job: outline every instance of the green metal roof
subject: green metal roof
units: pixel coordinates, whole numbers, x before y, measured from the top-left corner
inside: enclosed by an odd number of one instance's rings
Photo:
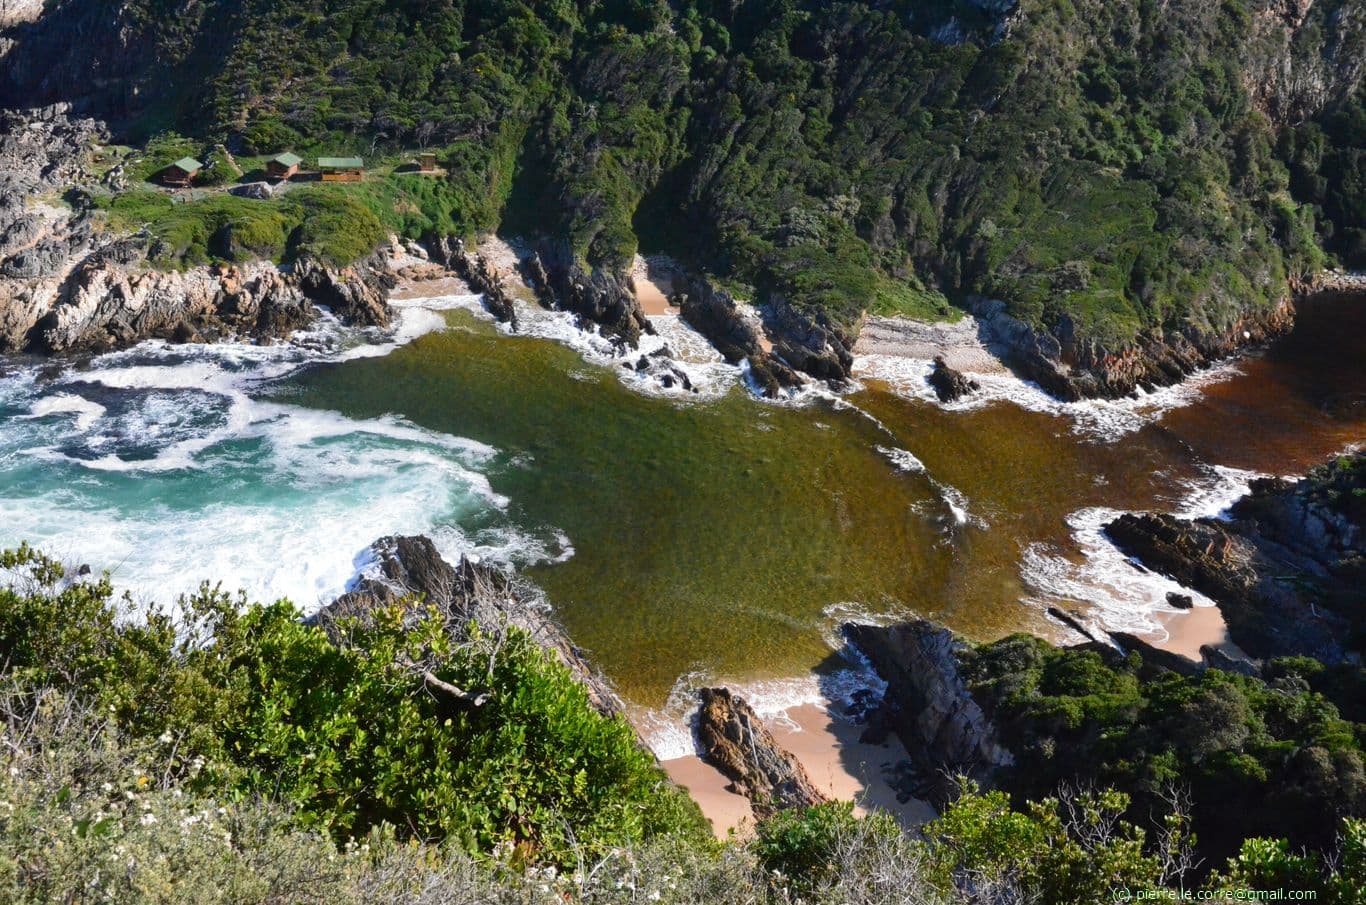
[[[359,157],[318,157],[318,166],[323,169],[358,169],[363,167],[363,160]]]
[[[190,157],[184,157],[174,162],[170,166],[187,173],[192,173],[201,169],[204,166],[197,160]]]
[[[291,167],[299,165],[302,161],[301,157],[291,152],[285,152],[274,156],[271,160],[286,167]]]

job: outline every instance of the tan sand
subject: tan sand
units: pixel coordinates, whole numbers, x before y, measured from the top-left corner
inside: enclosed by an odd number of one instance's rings
[[[744,836],[753,826],[753,815],[748,798],[728,790],[729,781],[721,772],[695,754],[662,762],[662,766],[673,782],[686,790],[712,824],[716,837],[725,840],[733,830],[737,836]]]
[[[858,741],[865,726],[834,718],[827,708],[816,704],[805,704],[787,711],[788,721],[773,720],[767,722],[778,743],[792,753],[801,764],[814,784],[832,799],[855,801],[860,814],[874,808],[890,813],[908,828],[919,826],[936,816],[934,810],[927,802],[915,799],[900,803],[887,775],[888,769],[909,758],[896,735],[890,735],[885,745],[874,745]]]
[[[452,275],[428,280],[401,280],[389,297],[394,300],[401,301],[435,298],[454,295],[466,295],[471,293],[470,287],[459,278]]]
[[[630,275],[635,288],[636,298],[646,316],[659,316],[678,315],[679,309],[671,305],[668,298],[673,288],[668,263],[650,261],[636,254]]]
[[[825,705],[807,704],[787,710],[787,719],[764,719],[779,745],[793,754],[815,785],[831,799],[855,801],[858,814],[874,809],[890,812],[906,828],[916,828],[936,816],[929,803],[916,799],[900,803],[888,777],[888,768],[908,759],[904,748],[894,735],[883,745],[872,745],[858,741],[864,727],[834,718]],[[753,816],[748,799],[728,790],[729,780],[716,769],[695,755],[665,761],[661,764],[674,782],[687,790],[710,821],[718,838],[725,838],[733,831],[742,837],[753,828]]]
[[[1202,660],[1200,648],[1205,645],[1237,650],[1228,637],[1225,622],[1217,606],[1197,606],[1188,610],[1177,612],[1158,612],[1156,615],[1167,635],[1166,640],[1157,640],[1161,633],[1154,633],[1146,638],[1157,647],[1183,656],[1197,662]]]

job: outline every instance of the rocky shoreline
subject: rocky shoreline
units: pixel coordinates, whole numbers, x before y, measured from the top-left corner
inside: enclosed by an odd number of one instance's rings
[[[1166,514],[1124,514],[1105,527],[1114,544],[1136,561],[1208,596],[1221,607],[1232,640],[1254,657],[1310,656],[1328,664],[1362,660],[1361,632],[1366,592],[1366,510],[1361,501],[1366,491],[1366,452],[1358,451],[1320,467],[1298,482],[1264,478],[1253,482],[1250,493],[1232,505],[1225,518],[1182,519]]]

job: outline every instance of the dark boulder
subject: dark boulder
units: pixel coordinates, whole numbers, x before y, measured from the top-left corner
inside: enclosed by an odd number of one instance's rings
[[[980,389],[978,382],[947,365],[943,356],[935,356],[933,370],[927,379],[941,402],[952,402]]]

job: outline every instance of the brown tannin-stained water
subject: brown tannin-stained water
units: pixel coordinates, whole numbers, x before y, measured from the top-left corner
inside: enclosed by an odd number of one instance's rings
[[[525,569],[572,633],[635,703],[659,708],[685,675],[745,682],[762,695],[765,681],[806,674],[830,658],[832,630],[848,615],[918,613],[981,640],[1023,629],[1065,639],[1067,631],[1042,615],[1048,604],[1067,603],[1114,629],[1153,630],[1171,584],[1128,565],[1104,540],[1099,527],[1119,509],[1154,509],[1212,514],[1235,497],[1250,473],[1295,474],[1366,437],[1366,302],[1323,298],[1303,304],[1295,333],[1270,350],[1139,403],[1058,405],[1011,378],[996,378],[1003,399],[945,407],[875,378],[843,399],[815,398],[800,406],[762,403],[737,386],[717,398],[683,401],[634,392],[608,367],[586,363],[570,348],[541,339],[507,336],[464,311],[449,314],[452,329],[425,335],[390,355],[308,369],[274,394],[276,400],[369,420],[393,414],[431,432],[472,439],[499,451],[483,472],[507,508],[496,516],[462,516],[458,528],[476,541],[510,522],[545,540],[547,554]]]

